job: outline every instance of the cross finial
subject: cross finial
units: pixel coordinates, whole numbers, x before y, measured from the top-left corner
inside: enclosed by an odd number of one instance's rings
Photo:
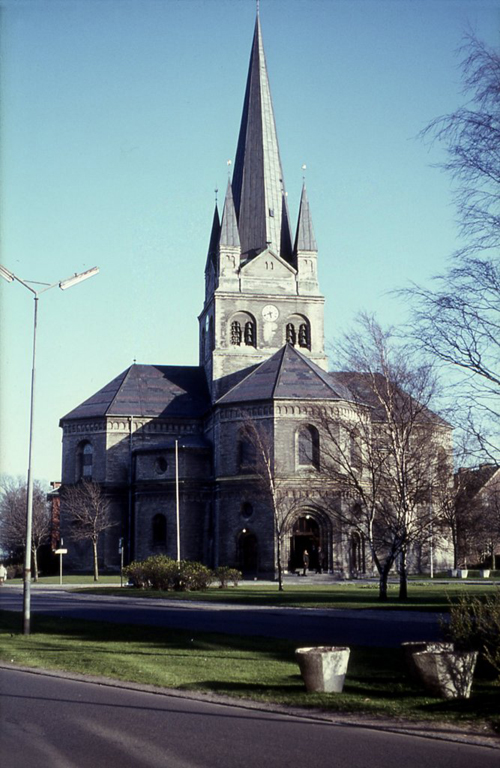
[[[257,16],[259,16],[260,8],[260,0],[256,0],[256,8]]]
[[[231,170],[232,161],[230,160],[227,161],[228,175],[228,180],[229,178],[230,180]]]
[[[215,203],[217,206],[218,198],[218,188],[216,187],[214,191],[215,193]]]
[[[302,178],[304,183],[305,183],[306,177],[306,173],[305,173],[307,169],[307,165],[305,164],[303,164],[302,167],[303,174]]]

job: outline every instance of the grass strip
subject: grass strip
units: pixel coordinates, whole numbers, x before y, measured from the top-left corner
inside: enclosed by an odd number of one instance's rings
[[[385,718],[483,725],[500,733],[500,687],[480,670],[475,680],[472,697],[464,701],[434,699],[422,692],[407,676],[402,652],[398,649],[385,649],[357,646],[352,648],[345,688],[342,694],[306,694],[294,659],[295,643],[281,640],[220,635],[162,628],[129,626],[38,616],[32,617],[32,635],[21,635],[19,614],[2,611],[0,615],[0,659],[16,664],[93,675],[182,690],[216,693],[237,698],[340,713],[364,713]]]
[[[378,589],[376,585],[338,585],[312,586],[292,585],[279,592],[276,586],[260,585],[244,585],[223,589],[212,587],[205,591],[197,592],[163,592],[156,590],[146,590],[131,588],[118,588],[108,587],[84,590],[92,593],[105,595],[189,601],[197,601],[273,607],[291,607],[307,609],[353,609],[426,611],[445,612],[449,611],[449,600],[455,600],[464,593],[480,597],[490,593],[494,586],[468,585],[423,584],[412,585],[408,600],[403,602],[398,599],[398,586],[389,586],[387,602],[380,602],[378,598]]]

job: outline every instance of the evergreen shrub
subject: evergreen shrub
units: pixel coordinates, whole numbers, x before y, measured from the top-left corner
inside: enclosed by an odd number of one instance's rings
[[[179,591],[204,590],[208,588],[214,579],[214,575],[212,571],[201,563],[183,560],[179,563],[175,560],[164,555],[154,555],[143,561],[135,561],[124,568],[124,574],[136,588],[149,588],[161,591]]]
[[[228,566],[220,566],[215,569],[215,576],[219,583],[219,588],[226,588],[230,582],[234,587],[238,587],[239,581],[242,577],[242,573],[236,569]]]

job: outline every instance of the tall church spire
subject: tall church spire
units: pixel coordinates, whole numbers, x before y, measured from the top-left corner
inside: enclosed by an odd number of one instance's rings
[[[272,103],[262,38],[259,15],[257,15],[235,163],[232,185],[243,259],[248,260],[268,247],[287,261],[292,261],[292,247],[287,203]]]

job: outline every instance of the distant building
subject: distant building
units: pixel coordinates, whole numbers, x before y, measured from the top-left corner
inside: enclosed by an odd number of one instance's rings
[[[118,526],[105,532],[101,565],[116,568],[119,563],[119,538],[124,538],[127,560],[142,559],[156,552],[177,556],[176,475],[179,481],[181,558],[234,566],[257,576],[274,575],[276,564],[276,540],[272,510],[264,497],[256,491],[244,425],[249,418],[264,424],[270,437],[274,465],[295,501],[285,534],[283,563],[291,569],[302,568],[304,549],[311,553],[310,568],[316,567],[319,550],[325,570],[348,576],[374,570],[360,535],[342,529],[330,511],[321,508],[322,479],[319,472],[322,448],[317,417],[322,408],[351,410],[360,398],[360,382],[344,374],[328,373],[324,342],[324,298],[318,285],[318,253],[305,184],[293,237],[260,28],[257,17],[232,182],[228,182],[221,218],[216,205],[205,268],[205,300],[199,316],[199,366],[133,365],[60,420],[63,431],[63,486],[88,478],[100,483],[109,496]],[[68,568],[90,567],[90,551],[73,543],[65,563]]]

